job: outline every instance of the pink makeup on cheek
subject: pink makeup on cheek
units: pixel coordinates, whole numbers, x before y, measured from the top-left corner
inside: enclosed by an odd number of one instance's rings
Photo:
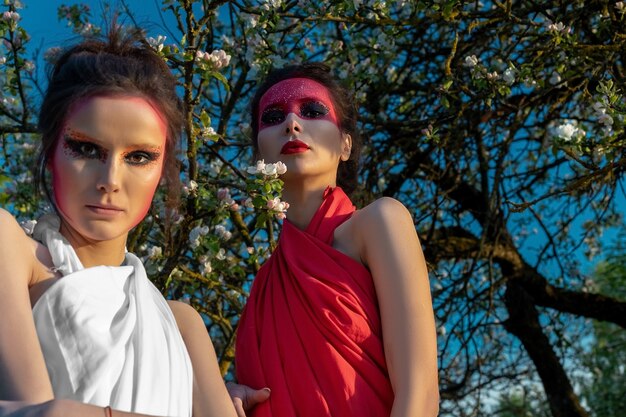
[[[66,190],[66,186],[71,184],[72,179],[64,170],[59,168],[59,164],[57,151],[55,149],[55,153],[52,156],[50,163],[50,167],[52,175],[52,190],[56,206],[59,211],[65,215],[66,211],[66,198],[69,198],[68,194],[68,190]],[[60,144],[55,145],[59,146]]]
[[[329,109],[328,113],[315,120],[326,120],[330,121],[339,127],[338,120],[330,91],[325,86],[318,82],[307,78],[292,78],[281,81],[270,88],[262,97],[259,103],[259,109],[258,120],[259,130],[273,125],[265,124],[262,120],[263,113],[269,108],[278,107],[287,114],[294,113],[300,116],[300,106],[303,102],[310,101],[316,101],[321,103]]]

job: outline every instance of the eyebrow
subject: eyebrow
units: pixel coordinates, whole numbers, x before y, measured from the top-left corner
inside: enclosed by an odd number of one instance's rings
[[[69,127],[66,127],[64,131],[64,136],[68,136],[75,140],[92,142],[97,145],[102,146],[102,142],[100,140],[85,133]],[[157,150],[160,151],[162,147],[153,143],[137,143],[125,147],[128,149],[134,150],[141,149],[149,149],[153,151]]]

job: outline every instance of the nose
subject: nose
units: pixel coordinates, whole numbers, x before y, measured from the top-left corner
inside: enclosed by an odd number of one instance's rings
[[[99,177],[97,183],[97,189],[103,192],[108,193],[113,193],[119,191],[120,187],[120,169],[119,165],[114,158],[110,157],[102,164],[99,174],[98,173]]]
[[[301,131],[301,127],[300,120],[294,112],[288,114],[285,120],[286,125],[285,128],[285,133],[288,134],[300,133]]]

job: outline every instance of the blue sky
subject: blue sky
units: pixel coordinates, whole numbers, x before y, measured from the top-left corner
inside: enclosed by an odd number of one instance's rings
[[[61,0],[22,0],[24,8],[18,11],[22,17],[21,24],[31,36],[31,48],[41,45],[43,51],[52,46],[57,46],[73,41],[73,34],[64,21],[58,21],[57,16],[57,10],[60,5],[85,4],[91,7],[93,21],[97,23],[102,19],[98,19],[102,13],[102,0],[75,1]],[[161,25],[159,14],[161,0],[124,0],[133,13],[137,21],[143,26],[154,28]],[[120,2],[114,0],[110,1],[114,6]]]

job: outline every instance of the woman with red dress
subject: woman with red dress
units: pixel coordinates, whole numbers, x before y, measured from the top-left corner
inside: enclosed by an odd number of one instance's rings
[[[331,76],[327,67],[321,64],[303,64],[272,72],[258,90],[252,104],[253,143],[258,157],[268,162],[282,161],[285,165],[283,199],[290,205],[277,247],[258,273],[238,328],[236,359],[236,372],[239,383],[253,388],[270,387],[270,399],[258,404],[248,413],[255,417],[332,416],[435,416],[438,411],[437,359],[435,326],[427,270],[412,218],[407,209],[398,200],[384,197],[357,211],[347,195],[355,186],[361,144],[356,127],[356,111],[348,93]]]

